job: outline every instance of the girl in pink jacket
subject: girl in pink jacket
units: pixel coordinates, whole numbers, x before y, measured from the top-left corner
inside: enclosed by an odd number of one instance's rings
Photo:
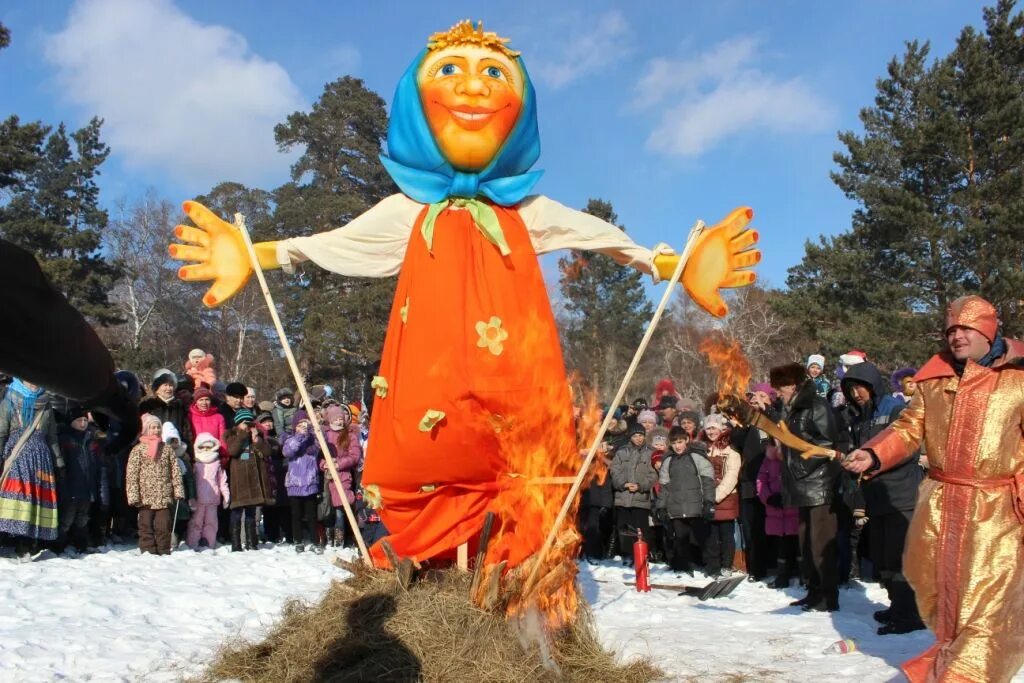
[[[324,475],[327,479],[333,506],[335,510],[335,527],[329,531],[330,544],[336,548],[343,545],[347,523],[341,500],[341,495],[345,496],[351,506],[355,501],[354,486],[354,477],[361,455],[359,425],[353,422],[348,407],[343,405],[332,405],[326,409],[324,417],[328,428],[325,433],[326,440],[334,449],[334,462],[342,484],[343,491],[339,493],[328,473]],[[320,464],[321,470],[326,470],[326,463],[321,459]]]
[[[217,506],[222,505],[226,510],[231,502],[226,473],[219,460],[220,440],[210,433],[201,433],[194,442],[195,462],[194,467],[196,498],[189,503],[193,513],[189,520],[186,542],[193,549],[199,549],[200,536],[210,548],[215,548],[218,525]]]
[[[774,444],[766,447],[766,454],[759,471],[756,487],[759,498],[765,505],[766,514],[765,533],[776,546],[776,555],[778,559],[778,570],[773,587],[781,589],[788,588],[792,577],[799,576],[797,560],[799,524],[799,510],[795,507],[782,507],[782,453],[780,448]]]

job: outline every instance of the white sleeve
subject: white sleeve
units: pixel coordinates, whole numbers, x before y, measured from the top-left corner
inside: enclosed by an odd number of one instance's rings
[[[620,228],[592,215],[567,207],[542,195],[533,195],[521,202],[518,208],[531,239],[534,249],[538,255],[561,249],[575,249],[599,252],[610,256],[620,264],[631,266],[647,274],[653,274],[653,256],[665,250],[653,251],[637,244]]]
[[[386,198],[342,227],[307,237],[298,237],[281,240],[277,246],[277,260],[286,272],[294,272],[294,265],[308,260],[329,271],[348,276],[373,277],[385,277],[397,274],[403,261],[413,225],[423,205],[401,194],[396,194]]]

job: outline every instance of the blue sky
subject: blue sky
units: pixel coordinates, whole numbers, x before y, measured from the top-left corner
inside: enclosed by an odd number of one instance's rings
[[[234,180],[269,189],[286,180],[290,159],[274,150],[272,128],[290,112],[310,106],[327,82],[345,74],[354,74],[389,101],[397,79],[430,34],[465,18],[481,19],[520,50],[538,90],[543,154],[537,167],[547,171],[537,190],[568,205],[582,206],[590,196],[610,200],[633,238],[649,247],[660,240],[679,246],[695,218],[713,222],[740,204],[753,206],[765,256],[759,274],[772,285],[783,286],[787,269],[800,261],[805,240],[847,229],[853,206],[829,180],[839,130],[860,130],[857,111],[873,101],[876,81],[907,40],[931,41],[934,56],[948,53],[964,24],[981,25],[983,3],[961,0],[898,3],[868,0],[852,3],[741,2],[490,2],[292,2],[95,0],[31,2],[0,0],[0,19],[12,32],[12,46],[0,53],[0,114],[79,126],[95,113],[107,119],[104,136],[113,149],[101,180],[104,202],[137,197],[150,188],[175,202],[206,191],[218,181]]]

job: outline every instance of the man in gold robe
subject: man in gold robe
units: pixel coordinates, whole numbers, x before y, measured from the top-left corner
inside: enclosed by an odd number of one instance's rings
[[[916,509],[909,529],[903,563],[904,573],[915,591],[921,616],[936,635],[936,644],[901,666],[911,682],[1009,681],[1024,663],[1024,360],[1024,343],[999,336],[997,312],[989,302],[977,296],[965,296],[949,304],[945,332],[948,349],[932,357],[915,376],[919,388],[908,407],[891,426],[845,458],[844,468],[867,475],[899,465],[924,443],[931,465],[928,477],[921,485]]]

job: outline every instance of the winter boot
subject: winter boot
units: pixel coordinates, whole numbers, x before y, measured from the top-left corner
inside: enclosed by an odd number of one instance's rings
[[[259,550],[259,543],[256,520],[253,516],[246,519],[245,526],[245,550]]]
[[[241,519],[233,518],[230,525],[231,551],[234,552],[239,552],[243,550],[242,545],[242,523]]]
[[[776,589],[783,590],[789,588],[791,579],[789,573],[788,568],[785,562],[778,562],[776,576],[771,586]]]

